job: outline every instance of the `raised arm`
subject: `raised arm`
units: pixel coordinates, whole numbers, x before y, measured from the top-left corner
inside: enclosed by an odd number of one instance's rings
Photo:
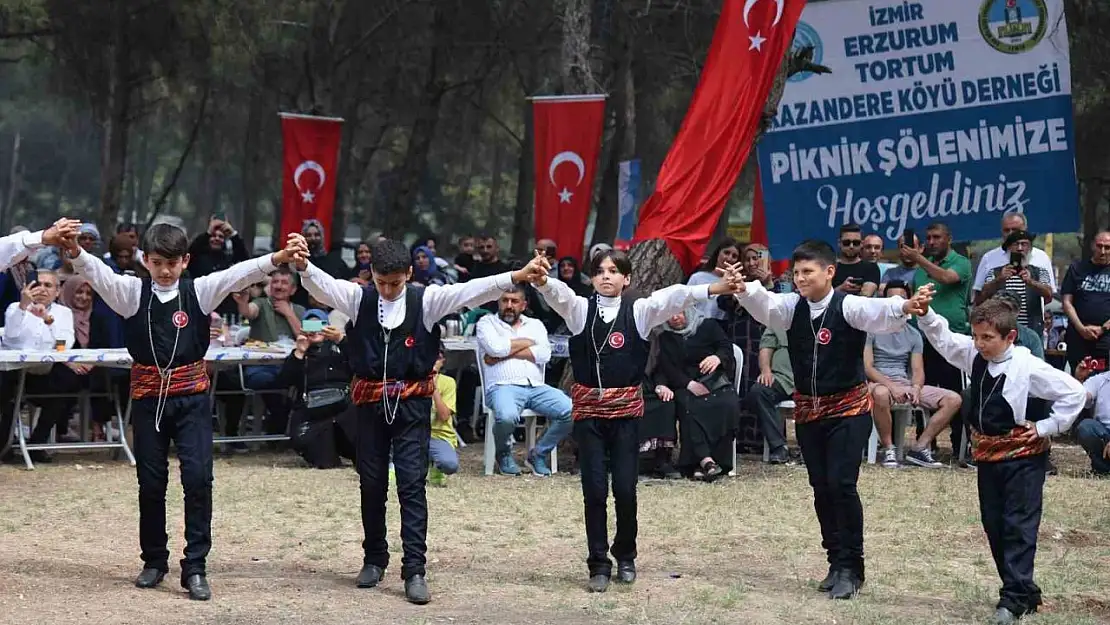
[[[756,320],[770,329],[787,330],[791,324],[795,307],[799,300],[799,295],[795,293],[781,294],[769,291],[757,281],[746,283],[745,292],[736,295],[737,300]]]
[[[949,330],[949,325],[947,320],[930,309],[927,313],[919,318],[918,326],[924,336],[933,346],[949,363],[963,371],[970,374],[977,352],[975,348],[973,339],[969,336],[954,333]]]
[[[79,256],[71,259],[75,272],[88,280],[93,290],[97,292],[108,306],[123,318],[130,318],[139,312],[142,290],[142,280],[134,276],[117,274],[99,258],[81,249]]]
[[[1070,429],[1085,406],[1087,398],[1087,391],[1079,381],[1041,360],[1033,358],[1030,369],[1029,395],[1052,402],[1049,415],[1044,419],[1035,423],[1038,436],[1045,437],[1062,434]]]
[[[36,232],[20,232],[0,237],[0,272],[28,257],[31,252],[36,250],[43,245],[42,241],[43,231]]]
[[[513,284],[513,273],[508,272],[452,285],[432,285],[425,288],[423,299],[423,314],[425,326],[429,331],[444,317],[465,307],[476,307],[495,299]]]
[[[576,295],[570,287],[557,279],[549,278],[542,284],[535,285],[537,289],[543,297],[548,306],[565,320],[569,331],[574,335],[580,334],[585,328],[589,307],[589,302],[586,298]]]
[[[275,255],[267,255],[262,257],[247,260],[236,264],[225,270],[212,273],[194,280],[194,285],[200,308],[206,314],[212,312],[232,293],[241,291],[253,283],[260,281],[263,277],[276,270],[276,266],[273,261]]]
[[[315,265],[308,263],[306,268],[301,273],[302,284],[315,299],[347,316],[352,324],[356,322],[365,287],[345,280],[337,280]]]
[[[845,319],[850,326],[859,330],[873,334],[888,334],[898,332],[904,328],[909,317],[904,311],[907,300],[898,296],[886,298],[870,298],[850,295],[844,297],[843,312]]]
[[[683,311],[689,306],[708,300],[710,295],[710,285],[675,285],[655,291],[648,297],[635,301],[633,311],[638,332],[644,340],[649,340],[652,329],[665,322],[671,317]]]

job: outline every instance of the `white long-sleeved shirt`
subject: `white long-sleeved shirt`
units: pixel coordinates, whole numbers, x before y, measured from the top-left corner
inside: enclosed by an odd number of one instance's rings
[[[513,339],[530,339],[534,344],[529,348],[536,362],[520,358],[510,358],[493,365],[486,365],[483,361],[483,378],[486,390],[498,385],[537,386],[544,385],[544,365],[551,359],[551,346],[546,328],[539,320],[521,315],[517,326],[511,326],[496,315],[486,315],[479,320],[476,327],[476,337],[479,349],[478,358],[488,355],[499,358],[506,358],[511,352],[511,344]]]
[[[28,257],[31,253],[42,247],[42,239],[43,231],[35,232],[20,232],[6,236],[0,238],[0,272]]]
[[[55,303],[48,306],[48,314],[53,317],[53,323],[49,325],[41,318],[20,308],[20,302],[11,303],[5,313],[5,330],[3,340],[3,348],[11,350],[44,351],[54,351],[56,341],[64,341],[67,349],[73,346],[75,339],[72,311],[63,305]]]
[[[83,250],[72,262],[76,273],[86,278],[94,290],[101,296],[105,303],[124,318],[130,318],[140,311],[143,279],[133,276],[117,274],[97,257]],[[192,280],[201,311],[208,315],[232,293],[240,291],[276,270],[271,254],[237,263],[224,271],[220,271]],[[152,282],[152,291],[163,304],[178,296],[179,281],[168,287],[164,287]]]
[[[512,284],[511,272],[468,281],[464,283],[443,286],[431,285],[424,289],[423,300],[423,321],[428,332],[445,316],[466,307],[480,306],[496,298]],[[337,280],[310,262],[301,274],[302,284],[316,300],[337,310],[349,317],[352,323],[356,323],[364,292],[363,286],[344,280]],[[379,297],[378,321],[387,331],[400,326],[407,312],[406,291],[402,290],[401,296],[391,302]]]
[[[1072,426],[1086,403],[1088,393],[1077,380],[1036,357],[1027,348],[1011,346],[998,360],[987,362],[987,372],[992,378],[1007,373],[1001,394],[1013,410],[1016,425],[1025,425],[1025,407],[1029,396],[1052,401],[1051,413],[1043,420],[1036,422],[1038,437],[1047,437],[1065,432]],[[979,354],[971,337],[951,332],[946,319],[931,310],[920,318],[918,326],[933,346],[950,364],[971,375],[975,359]]]
[[[843,316],[848,324],[855,329],[874,334],[888,334],[897,332],[904,328],[909,317],[903,311],[905,299],[898,296],[887,298],[868,298],[852,295],[845,295],[842,307]],[[795,308],[800,300],[800,295],[796,293],[783,294],[771,292],[757,281],[746,283],[745,293],[736,295],[738,302],[758,321],[771,329],[788,330],[792,324]],[[831,301],[835,291],[831,290],[818,302],[809,301],[810,319],[816,319],[822,315]]]
[[[1083,384],[1087,394],[1086,407],[1093,408],[1093,418],[1104,425],[1110,426],[1110,380],[1110,372],[1090,376]]]
[[[709,285],[674,285],[656,291],[649,296],[636,300],[633,305],[633,313],[638,333],[645,340],[649,340],[652,329],[688,307],[709,300]],[[544,285],[537,289],[551,308],[565,320],[571,333],[577,335],[584,331],[588,321],[589,299],[576,295],[571,288],[559,280],[549,278]],[[622,301],[622,297],[608,297],[597,294],[598,314],[605,323],[611,322],[617,315]]]
[[[982,292],[988,274],[991,269],[1005,265],[1009,263],[1009,253],[1004,250],[1000,246],[986,252],[978,264],[972,288],[973,292]],[[1048,284],[1055,293],[1057,288],[1055,273],[1051,260],[1043,250],[1033,247],[1029,257],[1029,264],[1044,269],[1048,277]]]

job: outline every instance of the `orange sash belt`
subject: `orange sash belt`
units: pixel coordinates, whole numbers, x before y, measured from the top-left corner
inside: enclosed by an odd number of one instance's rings
[[[166,371],[166,379],[164,380],[157,367],[137,364],[133,364],[131,368],[131,399],[142,399],[150,397],[157,397],[164,389],[167,397],[193,395],[209,391],[210,385],[210,380],[207,373],[204,361],[198,361],[187,365],[183,365]],[[168,389],[165,384],[168,380]]]
[[[1051,442],[1048,438],[1037,438],[1034,442],[1030,443],[1024,440],[1023,434],[1027,431],[1024,427],[1016,427],[1006,434],[994,436],[984,435],[972,430],[972,439],[973,445],[972,454],[975,461],[992,462],[1029,457],[1045,453],[1049,450]]]
[[[352,402],[356,405],[361,405],[380,402],[384,396],[388,396],[391,400],[398,399],[403,400],[415,397],[431,397],[436,389],[434,375],[425,379],[416,381],[400,380],[372,381],[357,377],[353,381],[351,391]]]
[[[572,411],[572,419],[576,421],[586,419],[610,419],[641,418],[644,413],[644,403],[642,386],[606,388],[592,388],[576,383],[571,387]]]
[[[838,393],[822,396],[803,395],[796,390],[793,397],[795,403],[794,418],[796,424],[807,423],[823,419],[856,416],[868,413],[872,410],[872,399],[868,388],[865,383],[851,389]]]

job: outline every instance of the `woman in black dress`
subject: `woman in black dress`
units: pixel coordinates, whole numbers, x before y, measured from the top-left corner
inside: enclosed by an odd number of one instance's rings
[[[704,320],[695,306],[669,319],[659,339],[660,357],[656,393],[661,398],[673,396],[680,426],[680,445],[679,468],[689,476],[710,481],[732,469],[732,449],[739,416],[739,401],[734,387],[735,363],[732,344],[718,323]]]

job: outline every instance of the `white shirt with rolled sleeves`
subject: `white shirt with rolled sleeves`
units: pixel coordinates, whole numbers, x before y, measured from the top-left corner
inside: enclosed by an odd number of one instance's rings
[[[638,333],[645,340],[649,340],[652,329],[667,321],[670,317],[684,311],[687,307],[709,300],[709,285],[674,285],[653,292],[650,296],[638,299],[633,304],[633,313]],[[589,299],[576,295],[570,287],[558,280],[549,278],[544,285],[536,287],[549,306],[565,320],[571,333],[576,336],[584,331],[588,321]],[[622,301],[622,297],[607,297],[598,294],[598,314],[604,322],[608,323],[616,317]]]
[[[544,375],[543,366],[551,360],[551,346],[546,328],[539,320],[521,315],[518,328],[511,326],[495,315],[486,315],[479,320],[476,329],[476,337],[480,356],[488,355],[499,358],[506,358],[512,351],[511,343],[515,339],[530,339],[533,343],[530,349],[535,362],[521,358],[509,358],[492,365],[482,364],[484,382],[487,390],[497,385],[510,385],[535,387],[544,385]]]
[[[1099,422],[1106,426],[1110,427],[1110,372],[1090,376],[1083,384],[1087,394],[1086,408],[1093,408],[1092,416]]]
[[[34,251],[42,247],[42,239],[43,231],[36,232],[20,232],[0,237],[0,271],[5,271],[8,267],[26,259]]]
[[[73,346],[75,339],[72,311],[65,306],[55,303],[48,308],[48,314],[53,317],[53,322],[49,325],[41,318],[20,308],[20,302],[11,303],[5,313],[5,330],[2,348],[12,350],[45,351],[55,351],[56,341],[64,341],[67,349]]]
[[[842,307],[842,312],[846,322],[855,329],[874,334],[888,334],[897,332],[904,328],[909,317],[903,311],[905,299],[898,296],[886,298],[868,298],[852,295],[845,295]],[[800,295],[796,293],[783,294],[770,292],[758,282],[747,282],[745,292],[736,295],[738,302],[759,322],[772,329],[788,330],[793,322],[794,310],[800,299]],[[811,320],[822,315],[830,303],[835,291],[831,291],[818,302],[809,302]]]
[[[1024,426],[1027,400],[1029,396],[1052,401],[1050,415],[1035,424],[1038,435],[1042,438],[1064,433],[1073,425],[1086,403],[1088,393],[1078,381],[1035,356],[1027,348],[1012,346],[998,362],[987,362],[987,371],[992,377],[1007,374],[1002,390],[1003,397],[1013,410],[1016,424]],[[951,332],[947,320],[931,311],[919,318],[918,327],[933,346],[949,363],[970,375],[978,353],[972,337]]]
[[[105,303],[124,318],[130,318],[140,311],[143,279],[133,276],[117,274],[97,257],[83,250],[72,262],[75,272],[86,278]],[[193,284],[200,309],[206,314],[212,313],[231,293],[241,291],[277,269],[271,260],[272,254],[238,263],[223,271],[219,271],[193,280]],[[163,304],[178,296],[178,282],[167,288],[152,282],[153,293]]]
[[[1008,253],[999,246],[985,253],[978,264],[972,289],[973,292],[979,292],[983,290],[987,275],[991,269],[1009,264],[1010,260]],[[1029,264],[1042,268],[1048,273],[1048,283],[1054,293],[1057,291],[1055,272],[1050,257],[1042,250],[1034,247],[1030,253]]]
[[[497,275],[473,280],[463,283],[443,286],[433,285],[425,287],[423,297],[423,319],[426,330],[430,331],[444,317],[465,307],[479,306],[496,298],[512,285],[511,271]],[[356,323],[364,292],[364,287],[345,280],[337,280],[309,262],[301,276],[303,285],[316,300],[339,311],[348,317],[352,323]],[[388,330],[398,327],[404,320],[407,310],[405,291],[393,302],[379,297],[379,323]]]

